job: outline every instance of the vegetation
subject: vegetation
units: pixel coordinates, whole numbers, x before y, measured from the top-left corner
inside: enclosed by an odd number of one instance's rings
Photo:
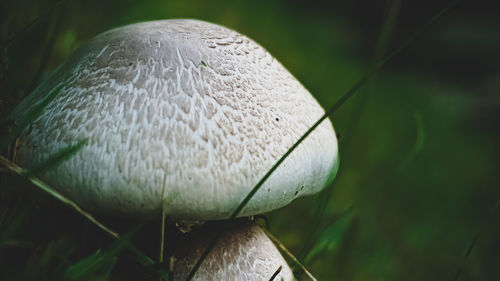
[[[425,23],[450,3],[420,0],[418,6],[398,0],[376,1],[349,4],[293,1],[198,1],[192,0],[144,1],[62,1],[9,0],[0,2],[1,43],[0,82],[1,151],[3,156],[11,160],[15,158],[15,136],[35,119],[40,109],[34,108],[19,125],[8,122],[8,113],[78,46],[93,36],[112,27],[140,21],[169,18],[198,18],[228,26],[254,39],[276,56],[316,97],[325,108],[331,107],[387,54],[395,50],[423,26],[427,28],[371,79],[362,80],[359,93],[335,109],[331,118],[340,138],[341,165],[339,175],[332,185],[319,195],[297,200],[289,206],[266,215],[272,233],[320,280],[500,280],[499,225],[497,206],[499,201],[499,101],[500,29],[494,7],[476,7],[474,3],[461,2],[431,25]],[[158,280],[159,276],[169,279],[163,267],[155,265],[160,243],[160,222],[142,222],[95,216],[89,209],[86,214],[110,229],[104,230],[84,216],[47,186],[37,181],[36,175],[66,159],[84,144],[77,144],[54,156],[43,166],[31,171],[2,167],[0,178],[0,280]],[[166,244],[176,237],[176,226],[166,223]],[[307,276],[297,267],[297,278],[307,280]]]

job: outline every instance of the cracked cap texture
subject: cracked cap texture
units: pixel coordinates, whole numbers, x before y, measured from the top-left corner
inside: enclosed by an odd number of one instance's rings
[[[19,162],[27,167],[34,167],[64,147],[86,139],[88,144],[74,156],[40,177],[48,183],[87,208],[103,213],[135,217],[159,215],[163,207],[170,218],[186,220],[211,220],[228,218],[242,200],[259,180],[273,165],[325,112],[308,91],[273,57],[262,47],[247,37],[225,27],[197,20],[178,19],[138,23],[110,30],[95,37],[77,51],[29,96],[37,102],[60,84],[63,88],[21,138]],[[325,120],[276,170],[241,212],[240,216],[264,213],[286,205],[297,197],[318,192],[334,177],[338,166],[337,140],[330,120]]]

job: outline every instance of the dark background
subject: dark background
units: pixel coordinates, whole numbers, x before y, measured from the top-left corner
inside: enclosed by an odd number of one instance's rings
[[[363,86],[362,90],[330,117],[340,138],[339,147],[341,157],[340,172],[333,184],[319,196],[298,199],[289,206],[267,215],[272,232],[303,262],[319,280],[453,280],[459,271],[458,280],[500,280],[500,224],[495,206],[499,200],[500,110],[500,15],[493,1],[461,1],[429,27]],[[1,117],[5,115],[48,74],[81,44],[97,34],[114,27],[141,21],[172,18],[197,18],[221,24],[241,32],[261,44],[304,84],[325,108],[332,106],[369,68],[376,60],[399,46],[434,15],[449,5],[448,1],[406,1],[398,0],[348,1],[220,1],[171,0],[133,1],[94,1],[72,0],[46,11],[58,1],[2,0],[0,4],[2,58],[0,107]],[[110,239],[74,212],[20,179],[1,169],[0,210],[0,269],[8,280],[49,280],[82,258],[111,243]],[[111,272],[111,280],[121,275],[118,267]],[[27,31],[22,28],[42,14]],[[2,134],[6,134],[10,127],[2,126]],[[467,257],[467,250],[474,241],[473,248]]]

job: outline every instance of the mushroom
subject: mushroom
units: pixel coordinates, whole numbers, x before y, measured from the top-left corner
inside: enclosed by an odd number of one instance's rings
[[[96,36],[78,50],[30,95],[33,105],[56,87],[63,87],[55,98],[22,136],[18,160],[24,166],[33,167],[68,145],[84,140],[88,144],[71,158],[39,177],[88,209],[111,215],[145,217],[158,216],[163,209],[170,219],[193,221],[226,219],[258,181],[310,126],[325,112],[308,91],[274,58],[262,47],[250,39],[228,28],[199,20],[178,19],[139,23],[113,29]],[[325,120],[282,164],[269,178],[241,212],[240,216],[260,214],[285,206],[297,197],[318,192],[335,176],[338,167],[337,140],[330,120]]]
[[[285,280],[283,281],[293,280],[293,273],[277,249],[260,227],[249,221],[236,221],[230,225],[229,229],[225,232],[204,261],[194,276],[193,280],[253,280],[257,281],[270,280],[273,276],[275,281]],[[220,230],[217,224],[206,224],[187,235],[184,242],[176,251],[173,271],[175,280],[185,280],[191,270],[203,251]]]

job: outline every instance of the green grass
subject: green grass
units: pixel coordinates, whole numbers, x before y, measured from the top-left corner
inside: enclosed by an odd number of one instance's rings
[[[341,136],[342,166],[334,188],[328,187],[318,196],[302,200],[269,215],[273,231],[319,280],[442,280],[473,280],[500,275],[492,266],[498,254],[487,249],[497,244],[494,237],[500,227],[494,222],[495,211],[487,211],[498,199],[494,135],[482,132],[478,138],[475,130],[461,125],[470,115],[471,105],[454,106],[452,114],[433,106],[438,95],[450,90],[446,84],[433,84],[425,73],[407,75],[379,72],[379,68],[404,49],[421,43],[416,36],[433,29],[431,25],[441,14],[433,18],[388,56],[368,65],[367,74],[357,83],[352,82],[353,75],[348,72],[338,86],[332,84],[327,71],[343,74],[343,68],[330,61],[342,61],[321,48],[316,55],[305,53],[299,36],[311,36],[311,45],[322,41],[316,34],[294,33],[303,24],[309,24],[316,28],[328,21],[326,16],[320,14],[317,19],[292,17],[294,9],[275,4],[267,11],[241,4],[215,7],[201,2],[193,9],[193,1],[135,5],[135,13],[118,8],[117,15],[106,19],[111,4],[89,4],[105,23],[89,32],[78,12],[80,1],[60,1],[45,5],[35,5],[18,18],[34,18],[15,31],[2,29],[2,88],[10,91],[2,93],[1,110],[18,106],[11,115],[1,112],[4,117],[21,116],[14,125],[2,117],[2,133],[0,145],[4,155],[12,159],[15,151],[15,139],[40,113],[57,94],[60,88],[55,89],[34,107],[27,107],[34,97],[25,94],[39,78],[39,74],[57,66],[57,55],[49,62],[47,52],[41,52],[31,60],[21,56],[20,52],[35,46],[14,48],[48,22],[64,2],[73,18],[66,16],[55,38],[46,43],[55,52],[74,48],[62,44],[75,44],[84,40],[64,40],[66,34],[73,34],[75,29],[93,34],[118,23],[161,17],[188,17],[206,18],[247,29],[254,18],[267,13],[278,14],[277,18],[269,16],[264,21],[274,26],[257,41],[268,41],[270,48],[302,56],[289,59],[300,74],[300,67],[307,66],[310,73],[304,75],[308,88],[327,89],[317,98],[325,104],[334,104],[316,125],[330,115]],[[80,143],[63,150],[32,171],[25,171],[5,158],[0,159],[11,171],[2,170],[0,201],[0,269],[7,280],[108,280],[145,276],[157,280],[160,272],[167,281],[169,276],[152,257],[169,256],[169,233],[175,232],[175,227],[155,222],[124,221],[92,215],[35,177],[40,173],[57,165],[78,151],[85,143]],[[397,21],[389,11],[373,55],[375,59],[388,48],[392,30],[398,30]],[[286,158],[290,149],[261,180],[233,213],[234,218],[277,166]],[[166,254],[159,240],[137,241],[142,237],[160,236],[159,229],[166,230]],[[370,88],[358,98],[359,104],[342,106],[362,87]],[[280,46],[274,38],[282,32],[289,45]],[[353,63],[345,67],[361,74],[360,66]],[[354,85],[349,91],[342,87],[342,83]],[[329,80],[316,85],[318,76]],[[314,126],[292,148],[296,146],[313,130]],[[280,21],[288,23],[288,28],[280,25]],[[304,277],[299,269],[295,276]],[[410,96],[410,102],[404,99],[402,95]],[[176,10],[161,10],[175,6]],[[315,64],[320,69],[310,71]],[[19,75],[21,68],[27,75]],[[10,18],[4,18],[4,27]],[[46,192],[37,192],[35,186]],[[370,79],[376,72],[378,78]],[[125,1],[124,7],[132,5]]]

